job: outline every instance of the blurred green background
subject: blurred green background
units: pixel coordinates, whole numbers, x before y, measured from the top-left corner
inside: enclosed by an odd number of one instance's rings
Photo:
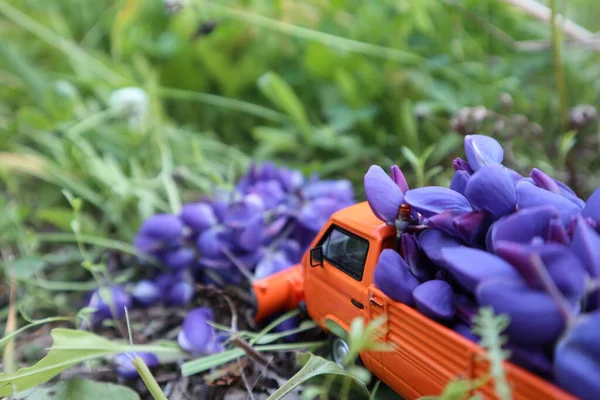
[[[328,178],[347,178],[356,183],[357,197],[362,198],[362,176],[371,164],[400,165],[412,186],[449,183],[452,158],[463,155],[461,132],[495,135],[505,147],[507,164],[526,175],[534,165],[574,186],[584,198],[598,185],[598,132],[595,114],[600,92],[600,54],[596,48],[567,40],[559,53],[553,52],[551,23],[533,18],[518,7],[499,0],[300,0],[185,1],[169,0],[0,0],[0,225],[2,246],[15,256],[40,253],[53,232],[71,232],[73,212],[69,196],[82,198],[80,232],[129,241],[143,218],[160,211],[176,211],[181,204],[235,180],[251,160],[271,160]],[[593,0],[557,1],[555,7],[591,32],[600,31],[600,3]],[[140,87],[148,98],[128,108],[124,87]],[[523,42],[535,45],[535,49],[523,48]]]

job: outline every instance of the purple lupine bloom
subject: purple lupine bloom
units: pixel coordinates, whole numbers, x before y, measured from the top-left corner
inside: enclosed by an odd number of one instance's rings
[[[460,240],[443,232],[433,229],[427,229],[419,235],[419,244],[421,248],[431,261],[432,261],[438,266],[445,266],[444,258],[442,254],[442,249],[462,246],[464,243]]]
[[[499,142],[489,136],[481,135],[467,135],[464,139],[464,148],[467,159],[471,168],[476,171],[486,165],[495,164],[501,164],[503,160],[504,152],[502,147]]]
[[[459,247],[449,248],[447,247],[441,250],[444,261],[447,269],[463,288],[471,293],[475,293],[476,287],[486,281],[501,278],[511,279],[519,282],[523,280],[513,266],[501,258],[485,251],[477,249],[465,247]]]
[[[216,349],[215,343],[218,339],[214,328],[207,323],[213,321],[213,313],[209,308],[201,307],[188,312],[184,320],[180,331],[178,335],[178,343],[183,350],[195,355],[202,355],[210,353]]]
[[[584,268],[575,253],[564,246],[550,243],[542,244],[523,244],[505,241],[499,241],[496,245],[496,254],[504,259],[517,269],[530,288],[538,290],[544,290],[542,271],[539,271],[532,259],[532,255],[539,255],[545,270],[564,296],[575,304],[581,300],[585,292],[586,282],[586,273]]]
[[[135,302],[136,303],[144,307],[148,307],[153,305],[159,302],[162,294],[161,289],[157,283],[153,281],[149,280],[141,280],[135,284],[131,294]]]
[[[411,274],[417,278],[421,283],[432,279],[438,269],[431,263],[419,247],[416,237],[412,234],[405,233],[401,235],[401,252],[404,259],[409,267]]]
[[[393,224],[397,217],[399,208],[404,200],[404,195],[402,190],[396,182],[380,167],[375,165],[370,167],[364,178],[364,185],[366,197],[369,205],[374,214],[381,220],[389,224]]]
[[[183,233],[183,223],[175,216],[167,214],[157,214],[145,220],[139,229],[134,240],[134,245],[140,253],[145,254],[158,255],[161,250],[177,244]]]
[[[141,352],[139,353],[126,353],[118,354],[114,359],[117,374],[124,379],[135,379],[139,377],[138,372],[133,363],[133,359],[138,355],[149,368],[153,368],[159,365],[159,360],[154,354],[145,352]]]
[[[549,294],[529,288],[524,281],[512,278],[513,279],[496,279],[486,280],[478,286],[476,292],[478,303],[482,306],[491,306],[496,314],[507,314],[510,320],[506,332],[512,342],[525,346],[540,346],[553,343],[562,333],[566,325],[566,320],[555,300]]]
[[[559,386],[583,400],[596,400],[600,393],[600,341],[598,341],[598,332],[600,332],[600,311],[596,311],[590,314],[581,316],[565,336],[561,339],[556,347],[554,360],[555,381]]]
[[[590,218],[600,224],[600,187],[598,187],[592,194],[588,199],[583,209],[582,214],[583,217]]]
[[[413,290],[412,295],[417,308],[421,313],[435,320],[450,320],[454,315],[455,311],[453,299],[454,294],[451,286],[446,282],[442,280],[431,280],[421,284]]]
[[[191,248],[187,247],[182,247],[168,251],[161,257],[164,263],[170,270],[177,271],[181,271],[189,268],[193,264],[196,259],[196,255],[195,251]]]
[[[180,217],[184,224],[190,228],[195,233],[199,234],[212,227],[218,223],[218,219],[211,204],[205,203],[190,203],[183,205]]]
[[[409,267],[399,254],[395,250],[389,249],[384,249],[380,255],[374,271],[373,280],[374,284],[390,298],[408,305],[413,305],[414,303],[412,292],[420,283],[410,272]]]
[[[459,157],[458,157],[453,160],[453,165],[455,172],[459,171],[463,171],[467,172],[470,176],[474,172],[473,170],[467,161]]]
[[[467,199],[459,193],[448,188],[431,186],[408,190],[404,197],[405,202],[409,204],[414,209],[425,217],[429,217],[447,210],[456,211],[469,212],[473,210]]]
[[[575,215],[581,213],[582,209],[577,205],[568,199],[558,194],[545,190],[525,181],[520,181],[516,183],[517,201],[518,209],[525,209],[538,206],[549,205],[554,206],[564,224],[568,224],[570,219]]]
[[[112,287],[98,289],[93,292],[89,300],[88,307],[95,309],[91,319],[92,326],[97,326],[105,320],[114,318],[119,319],[123,318],[125,315],[125,307],[130,308],[132,301],[130,295],[126,293],[124,289],[117,285],[110,286]]]
[[[272,252],[259,261],[256,267],[254,275],[256,279],[260,279],[279,272],[284,270],[292,266],[293,264],[286,256],[284,252],[276,251]]]
[[[465,191],[471,175],[467,171],[461,170],[456,171],[452,180],[451,181],[449,188],[459,193],[464,196],[465,195]]]
[[[169,287],[167,291],[164,294],[164,298],[167,305],[174,306],[183,306],[187,305],[192,301],[194,294],[194,287],[191,283],[184,280],[180,280]]]
[[[473,174],[469,180],[465,189],[464,195],[474,209],[478,211],[486,211],[496,217],[500,217],[507,214],[514,212],[517,200],[515,184],[503,166],[499,164],[491,164],[482,167]]]

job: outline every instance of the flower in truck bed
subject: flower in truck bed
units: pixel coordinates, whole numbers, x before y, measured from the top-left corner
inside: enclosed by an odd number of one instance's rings
[[[391,298],[415,307],[426,316],[444,323],[471,340],[479,339],[469,331],[477,307],[490,306],[499,314],[505,314],[511,319],[506,331],[509,340],[506,346],[513,362],[556,382],[572,393],[588,400],[600,397],[600,337],[597,332],[600,325],[600,210],[600,188],[585,202],[566,185],[534,167],[526,178],[502,165],[503,149],[495,139],[481,135],[467,135],[464,142],[466,159],[456,158],[453,163],[455,173],[449,188],[425,187],[402,191],[380,167],[372,166],[365,176],[365,190],[369,204],[377,217],[388,225],[400,217],[399,208],[404,202],[421,215],[418,222],[426,226],[400,234],[402,257],[391,249],[382,252],[374,274],[374,283]],[[440,269],[432,275],[417,273],[417,261]]]

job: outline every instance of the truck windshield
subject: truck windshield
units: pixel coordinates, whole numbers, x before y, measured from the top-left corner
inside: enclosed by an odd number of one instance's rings
[[[321,241],[321,245],[323,249],[323,254],[325,259],[334,266],[346,273],[356,280],[361,281],[362,279],[366,258],[369,246],[368,241],[341,228],[333,225]]]

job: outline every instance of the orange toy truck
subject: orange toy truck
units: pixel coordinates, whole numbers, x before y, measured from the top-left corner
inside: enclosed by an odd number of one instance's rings
[[[328,320],[347,330],[353,318],[362,317],[366,323],[383,314],[387,316],[385,341],[393,343],[395,350],[391,352],[365,352],[360,355],[364,365],[381,380],[406,399],[416,399],[422,396],[441,394],[449,381],[458,377],[474,379],[487,375],[488,365],[484,358],[484,349],[448,328],[428,318],[407,305],[392,300],[373,285],[373,273],[382,249],[395,247],[395,229],[376,218],[367,203],[363,202],[346,208],[334,214],[316,237],[299,264],[287,270],[255,282],[253,288],[257,303],[256,321],[280,312],[302,306],[313,320],[324,330]],[[575,398],[543,379],[507,361],[506,366],[508,380],[513,388],[513,397],[517,400],[574,400]],[[333,360],[340,363],[349,347],[341,338],[333,339]],[[491,382],[477,390],[486,398],[495,398]]]

